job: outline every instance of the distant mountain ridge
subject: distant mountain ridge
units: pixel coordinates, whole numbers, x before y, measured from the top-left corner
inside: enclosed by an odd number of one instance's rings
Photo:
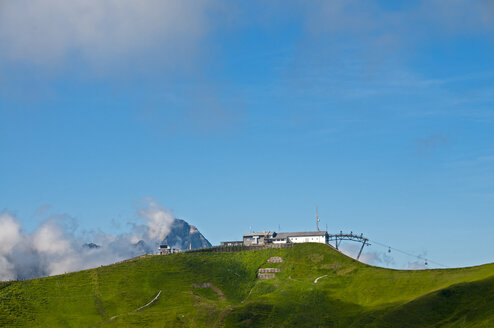
[[[170,228],[170,231],[166,237],[161,242],[161,244],[166,244],[172,247],[181,249],[182,250],[211,247],[211,243],[204,236],[194,225],[190,225],[187,221],[175,218]],[[152,245],[150,245],[143,240],[140,240],[133,245],[138,252],[144,254],[152,254],[157,252],[157,249]],[[81,246],[86,249],[98,249],[102,247],[94,243],[86,243]]]
[[[166,237],[161,242],[161,244],[166,244],[172,247],[183,250],[209,247],[213,246],[211,244],[194,225],[191,225],[184,220],[175,218],[170,228],[170,231]],[[157,252],[157,248],[152,245],[150,245],[143,240],[140,240],[133,245],[138,253],[136,254],[152,254]],[[86,249],[99,249],[102,247],[92,242],[83,244],[82,247]]]
[[[160,244],[166,244],[174,248],[177,248],[183,250],[211,247],[211,244],[194,225],[191,225],[184,220],[175,218],[170,228],[170,231],[166,237],[162,240]],[[157,249],[148,244],[144,241],[140,240],[133,246],[144,254],[152,254],[157,252]]]

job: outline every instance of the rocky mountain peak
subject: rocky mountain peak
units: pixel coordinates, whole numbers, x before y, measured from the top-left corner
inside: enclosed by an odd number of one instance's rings
[[[179,219],[175,218],[173,222],[169,233],[163,241],[164,244],[168,244],[172,247],[179,248],[183,250],[207,247],[211,246],[210,242],[204,237],[194,225],[189,225],[186,221]]]

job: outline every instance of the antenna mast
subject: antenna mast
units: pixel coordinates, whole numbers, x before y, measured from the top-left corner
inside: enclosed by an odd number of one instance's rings
[[[318,214],[318,205],[316,205],[316,223],[317,231],[321,231],[319,229],[319,225],[318,225],[320,221]]]

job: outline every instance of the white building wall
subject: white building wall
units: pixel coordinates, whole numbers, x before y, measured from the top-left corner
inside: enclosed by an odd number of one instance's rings
[[[317,243],[325,243],[325,237],[323,236],[306,236],[302,237],[288,237],[289,241],[289,242],[296,243],[312,242]]]

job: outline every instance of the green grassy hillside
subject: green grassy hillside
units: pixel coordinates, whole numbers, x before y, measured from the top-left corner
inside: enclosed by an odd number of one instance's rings
[[[368,266],[345,256],[328,246],[320,244],[299,244],[291,248],[229,253],[184,253],[165,256],[146,256],[115,265],[46,278],[0,284],[0,327],[246,327],[494,327],[494,264],[456,269],[409,271],[392,270]],[[262,280],[257,279],[257,269],[266,267],[282,269],[274,279]],[[265,263],[272,256],[282,256],[283,263]],[[148,306],[141,309],[159,294]]]

